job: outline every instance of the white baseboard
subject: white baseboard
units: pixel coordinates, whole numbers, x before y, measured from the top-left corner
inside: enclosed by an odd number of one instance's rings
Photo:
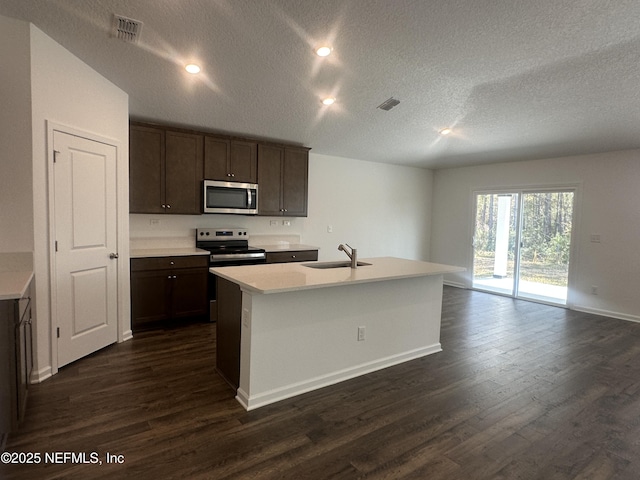
[[[606,310],[596,309],[579,305],[573,305],[571,309],[582,312],[618,319],[640,323],[640,316],[632,315],[616,312]]]
[[[251,410],[308,392],[344,381],[411,360],[442,351],[441,344],[436,344],[405,352],[320,376],[252,396],[248,395],[244,390],[238,387],[236,399],[246,410]]]
[[[243,390],[240,388],[238,388],[237,391],[236,399],[242,406],[246,411],[250,410],[250,408],[248,404],[249,403],[248,394]],[[253,407],[251,408],[255,408],[257,407]]]
[[[131,329],[126,331],[123,334],[122,342],[124,342],[132,339],[133,338],[133,334]]]
[[[444,285],[454,287],[456,288],[467,289],[466,285],[462,283],[449,281],[446,280],[442,282]]]
[[[30,384],[40,383],[49,378],[52,377],[52,370],[51,366],[47,366],[37,371],[33,370],[30,375],[29,382]]]

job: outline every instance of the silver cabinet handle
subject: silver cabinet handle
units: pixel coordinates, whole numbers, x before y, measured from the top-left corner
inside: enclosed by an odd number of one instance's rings
[[[171,205],[167,204],[166,207],[168,209],[172,208],[171,207]]]
[[[117,259],[119,258],[119,254],[117,253],[110,253],[109,258],[112,259]]]

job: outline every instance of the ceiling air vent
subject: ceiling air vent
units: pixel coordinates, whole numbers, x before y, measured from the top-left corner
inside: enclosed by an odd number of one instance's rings
[[[114,14],[113,36],[128,43],[138,43],[142,28],[143,23],[137,20],[132,19]]]
[[[378,108],[387,111],[389,111],[400,103],[400,101],[391,97],[385,101],[376,108]]]

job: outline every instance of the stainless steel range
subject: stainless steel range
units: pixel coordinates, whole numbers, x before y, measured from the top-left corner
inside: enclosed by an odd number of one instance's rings
[[[228,229],[200,228],[196,230],[196,247],[210,252],[209,266],[234,266],[260,264],[266,262],[266,253],[264,249],[252,247],[248,245],[249,236],[247,230],[230,228]],[[210,318],[213,322],[217,319],[216,294],[216,276],[210,273],[209,282]]]

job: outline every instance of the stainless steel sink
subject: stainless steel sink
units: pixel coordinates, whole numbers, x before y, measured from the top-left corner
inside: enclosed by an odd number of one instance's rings
[[[306,263],[301,265],[311,268],[320,269],[345,268],[345,267],[350,268],[352,262],[346,261],[335,261],[331,262],[322,262]],[[357,261],[357,266],[367,266],[371,265],[370,263]]]

